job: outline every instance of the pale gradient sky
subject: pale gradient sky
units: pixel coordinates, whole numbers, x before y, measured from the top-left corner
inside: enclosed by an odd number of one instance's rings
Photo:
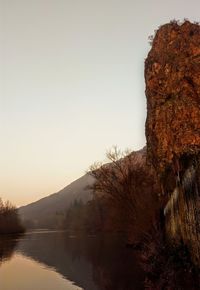
[[[0,157],[1,164],[0,173],[0,196],[4,199],[8,199],[17,205],[23,205],[57,191],[83,174],[90,164],[97,160],[103,160],[107,149],[116,144],[123,149],[128,147],[135,150],[145,146],[144,125],[146,114],[146,107],[143,72],[145,58],[149,49],[148,38],[160,24],[163,24],[174,18],[179,19],[187,18],[193,21],[199,21],[200,1],[166,0],[65,0],[0,0],[0,126],[1,130]]]

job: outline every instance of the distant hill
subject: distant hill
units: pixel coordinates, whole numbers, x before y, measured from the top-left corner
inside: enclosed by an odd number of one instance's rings
[[[59,228],[63,226],[63,222],[65,215],[67,209],[76,201],[81,201],[86,204],[92,198],[92,194],[91,190],[87,189],[88,185],[92,185],[95,179],[90,175],[85,173],[85,175],[71,183],[63,189],[58,192],[41,199],[37,201],[27,205],[19,208],[19,214],[24,224],[28,228]],[[142,165],[143,167],[146,162],[146,146],[143,149],[130,153],[134,155],[134,161],[133,166],[138,167]],[[126,157],[119,160],[119,162],[126,164],[127,159]],[[105,166],[112,166],[112,162],[104,165]]]
[[[20,216],[25,226],[29,228],[56,228],[60,226],[63,220],[64,214],[65,212],[75,200],[80,200],[84,203],[91,199],[92,195],[91,190],[87,189],[87,186],[92,184],[94,182],[94,178],[88,174],[87,174],[73,182],[58,192],[50,195],[37,201],[27,205],[23,206],[18,209]]]

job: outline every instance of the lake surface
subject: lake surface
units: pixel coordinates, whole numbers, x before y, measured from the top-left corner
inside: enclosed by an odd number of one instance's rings
[[[0,237],[0,290],[78,290],[82,289],[87,290],[135,290],[143,289],[143,273],[138,262],[136,253],[132,250],[125,248],[123,241],[115,236],[110,237],[100,236],[71,236],[65,232],[43,231],[33,231],[19,237]]]

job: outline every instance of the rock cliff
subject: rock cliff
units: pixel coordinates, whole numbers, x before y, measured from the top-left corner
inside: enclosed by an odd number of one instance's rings
[[[154,165],[163,188],[163,192],[168,196],[168,202],[165,208],[166,224],[166,228],[168,236],[176,241],[182,240],[189,248],[195,261],[200,261],[200,248],[199,244],[200,236],[200,171],[199,167],[200,161],[200,28],[199,24],[185,21],[181,24],[174,21],[159,28],[152,43],[152,47],[145,62],[145,73],[147,104],[146,137],[147,139],[147,152],[148,160]]]

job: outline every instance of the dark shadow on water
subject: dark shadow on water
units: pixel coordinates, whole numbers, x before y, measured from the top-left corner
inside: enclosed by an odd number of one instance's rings
[[[72,281],[77,285],[85,290],[137,290],[144,289],[143,284],[144,274],[138,262],[137,254],[132,250],[126,248],[123,241],[118,236],[88,236],[80,237],[73,236],[69,237],[66,233],[53,233],[49,232],[43,233],[27,233],[24,237],[18,244],[17,251],[39,262],[44,264],[48,267],[52,268],[66,278]]]
[[[22,235],[0,235],[0,264],[6,261],[7,261],[12,258],[12,256],[14,253],[20,237],[21,238],[24,236]]]

